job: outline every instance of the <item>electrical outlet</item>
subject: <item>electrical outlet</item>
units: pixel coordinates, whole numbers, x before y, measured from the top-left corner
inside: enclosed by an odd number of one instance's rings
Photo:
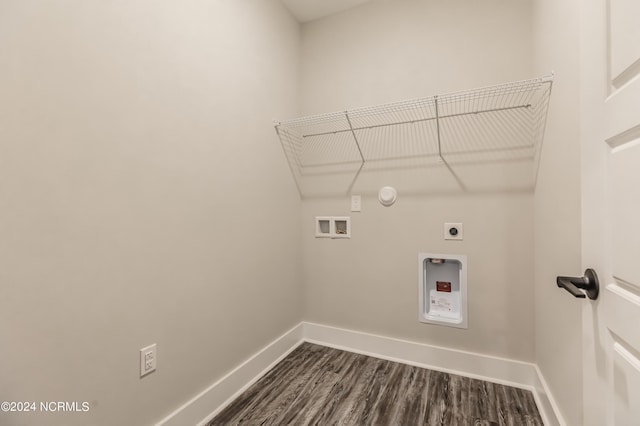
[[[444,240],[464,240],[464,231],[462,223],[444,223]]]
[[[140,378],[156,370],[157,354],[157,348],[155,343],[151,345],[144,348],[140,349]]]

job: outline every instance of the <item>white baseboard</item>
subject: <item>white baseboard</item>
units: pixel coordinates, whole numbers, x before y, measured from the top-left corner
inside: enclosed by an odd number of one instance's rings
[[[275,340],[221,379],[216,382],[161,421],[155,426],[164,426],[203,425],[294,349],[303,341],[309,342],[388,360],[521,388],[532,391],[545,426],[565,426],[542,375],[535,364],[470,352],[441,347],[306,322],[302,322]]]
[[[304,340],[353,352],[426,368],[512,386],[529,388],[534,385],[535,368],[533,364],[458,350],[419,343],[366,333],[311,323],[304,323]]]
[[[305,341],[415,366],[455,374],[486,381],[525,389],[532,392],[545,426],[566,426],[559,414],[554,400],[550,397],[549,390],[539,370],[535,364],[471,352],[436,346],[323,325],[303,322],[303,335]]]
[[[168,416],[156,424],[156,426],[175,426],[196,425],[201,426],[211,419],[220,411],[299,345],[302,341],[303,323],[300,323],[276,339],[233,370],[177,409]]]
[[[536,383],[533,391],[536,398],[536,403],[540,412],[543,416],[543,420],[546,426],[568,426],[565,421],[547,384],[542,373],[537,365],[535,366],[536,372]]]

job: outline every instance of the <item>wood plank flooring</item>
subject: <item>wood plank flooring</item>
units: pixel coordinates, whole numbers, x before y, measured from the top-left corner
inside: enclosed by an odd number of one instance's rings
[[[209,422],[207,426],[254,425],[339,425],[344,426],[387,425],[391,426],[444,425],[476,426],[501,425],[518,426],[543,424],[531,392],[524,390],[393,362],[307,343],[303,343]]]

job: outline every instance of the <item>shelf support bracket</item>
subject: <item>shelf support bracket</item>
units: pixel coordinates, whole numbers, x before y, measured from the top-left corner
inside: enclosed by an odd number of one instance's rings
[[[298,192],[301,198],[305,198],[303,192],[293,167],[292,163],[294,162],[298,165],[298,169],[300,169],[300,165],[295,156],[293,162],[283,143],[284,137],[280,130],[280,122],[274,122],[274,126],[276,133],[280,139],[282,148],[285,156],[287,160],[288,165],[291,172],[294,177],[294,181]],[[289,139],[288,132],[285,131],[284,133],[287,134],[287,139]]]
[[[344,113],[350,129],[352,135],[360,156],[361,158],[361,164],[353,179],[348,188],[346,194],[350,194],[363,168],[365,163],[365,159],[358,141],[356,134],[349,117],[348,111],[345,111]]]
[[[435,109],[436,119],[435,117],[436,123],[437,138],[438,148],[438,155],[443,164],[445,165],[456,181],[463,191],[467,193],[467,188],[464,184],[460,178],[446,160],[442,154],[441,138],[440,121],[439,108],[438,97],[437,94],[434,98]]]

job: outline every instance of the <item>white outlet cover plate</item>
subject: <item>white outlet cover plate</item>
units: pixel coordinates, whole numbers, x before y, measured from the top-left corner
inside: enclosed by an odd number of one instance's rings
[[[140,349],[140,378],[156,370],[157,354],[157,347],[155,343],[144,348]]]
[[[444,226],[444,239],[447,240],[463,240],[464,238],[464,231],[463,224],[461,223],[445,223]],[[451,235],[450,231],[453,227],[459,231],[456,235]]]
[[[360,195],[352,195],[351,198],[351,211],[354,212],[360,212],[362,207],[362,199]]]

